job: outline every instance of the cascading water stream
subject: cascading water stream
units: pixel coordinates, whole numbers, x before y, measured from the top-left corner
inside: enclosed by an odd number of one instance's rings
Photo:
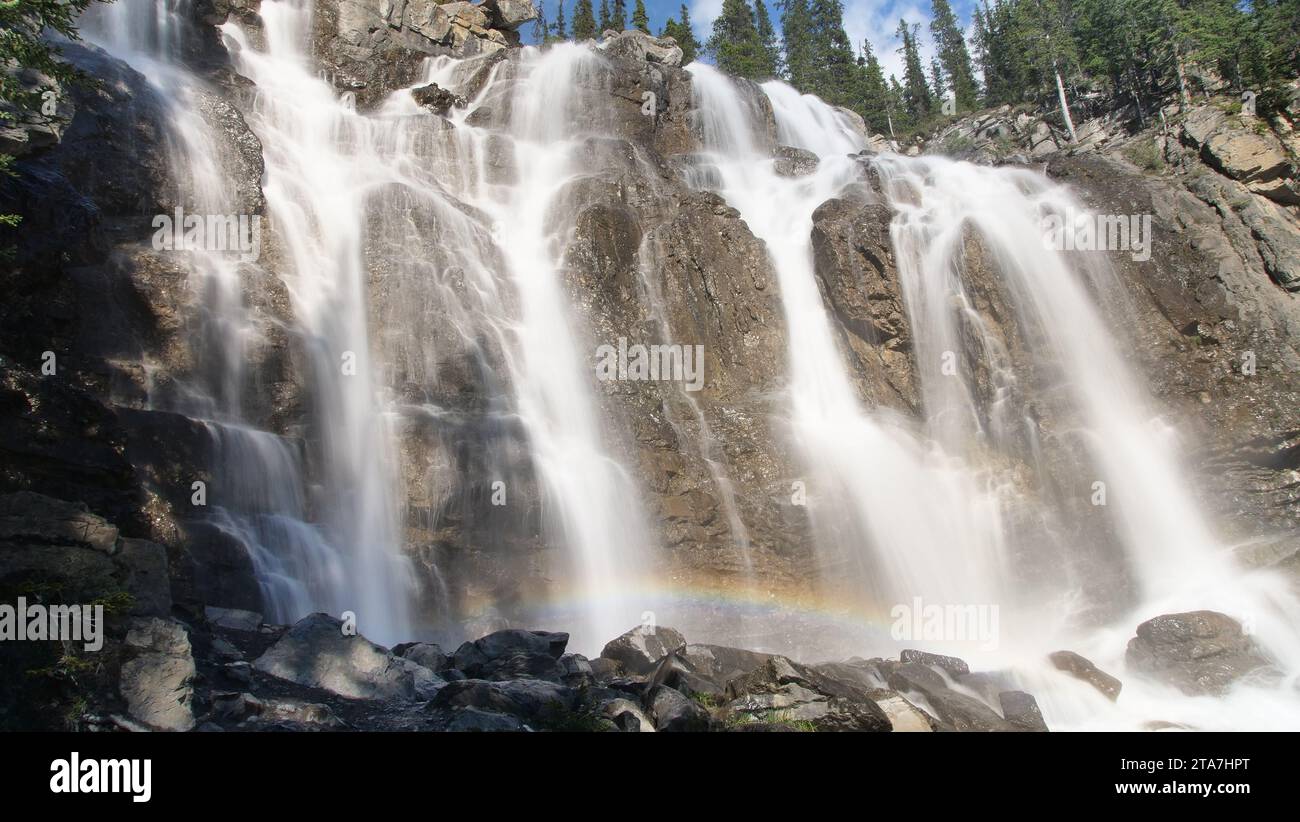
[[[510,364],[518,412],[528,432],[534,462],[544,486],[544,504],[551,509],[553,535],[570,549],[567,568],[572,596],[579,602],[573,645],[590,650],[639,621],[641,610],[631,600],[646,568],[646,546],[636,483],[603,446],[605,436],[590,385],[589,356],[582,354],[559,264],[571,221],[559,196],[585,173],[580,159],[585,139],[600,136],[575,130],[584,87],[600,83],[600,58],[582,45],[561,44],[544,52],[526,49],[516,86],[509,90],[511,114],[504,130],[511,143],[516,180],[510,185],[492,185],[491,141],[501,136],[467,123],[472,105],[452,119],[477,171],[477,180],[456,195],[484,212],[505,237],[501,252],[520,304],[520,317],[510,330]]]
[[[305,48],[308,7],[273,1],[262,8],[269,50],[255,51],[237,26],[227,25],[239,70],[258,84],[259,103],[251,124],[265,143],[268,163],[267,199],[296,260],[290,285],[314,334],[331,353],[321,358],[318,380],[337,364],[338,348],[365,349],[365,226],[378,224],[381,238],[400,224],[404,241],[417,247],[395,252],[402,258],[436,242],[435,263],[428,271],[406,258],[412,274],[397,281],[414,296],[431,286],[410,277],[463,278],[465,289],[442,286],[433,302],[442,316],[413,317],[416,323],[451,322],[468,348],[486,338],[505,355],[506,378],[513,390],[513,415],[521,422],[542,489],[542,507],[548,539],[569,549],[555,575],[563,579],[563,597],[538,615],[573,632],[572,646],[591,651],[639,620],[643,607],[630,605],[630,592],[638,584],[646,553],[635,482],[607,451],[581,340],[571,313],[559,262],[569,227],[559,195],[583,174],[579,153],[588,135],[571,132],[583,84],[598,82],[599,57],[579,46],[525,52],[517,77],[490,80],[484,92],[509,96],[509,118],[489,129],[466,122],[475,104],[454,114],[447,132],[404,91],[393,95],[374,116],[358,115],[311,72]],[[358,450],[338,456],[353,471],[361,470],[381,445],[377,431]],[[458,63],[432,60],[429,74],[447,88],[457,88]],[[357,307],[352,325],[330,326],[340,303]],[[339,415],[364,417],[364,409],[348,406],[346,396]],[[408,221],[408,213],[431,221],[430,229]],[[420,327],[395,329],[418,340]],[[379,194],[386,186],[402,191],[392,198]],[[503,488],[506,506],[518,489]]]
[[[691,66],[704,146],[722,181],[720,193],[740,212],[755,235],[765,241],[780,282],[790,340],[790,389],[793,435],[805,453],[809,470],[809,506],[822,533],[827,566],[884,565],[878,574],[854,567],[857,581],[879,586],[868,594],[878,603],[910,602],[916,595],[933,602],[1001,602],[1001,551],[996,505],[980,481],[910,432],[904,420],[881,410],[866,412],[849,379],[814,277],[810,236],[813,210],[858,179],[862,170],[847,154],[861,149],[861,139],[848,130],[817,126],[837,119],[824,104],[774,83],[768,87],[782,127],[781,136],[823,158],[813,176],[791,179],[777,174],[752,124],[756,120],[741,89],[713,68],[696,63]],[[856,548],[865,540],[881,548],[872,557],[865,557]]]
[[[927,426],[917,431],[882,409],[864,407],[852,390],[814,279],[809,235],[813,209],[848,188],[862,174],[848,154],[860,151],[861,141],[834,110],[777,82],[762,87],[775,114],[778,142],[817,153],[821,161],[814,175],[792,181],[773,174],[756,116],[745,107],[746,91],[708,66],[692,65],[699,127],[719,173],[721,193],[765,243],[778,273],[790,331],[791,424],[813,472],[814,486],[835,503],[812,508],[823,546],[858,555],[871,579],[854,579],[885,603],[911,603],[915,597],[941,605],[999,605],[1002,643],[993,655],[971,646],[953,650],[992,669],[1011,668],[1037,696],[1052,728],[1132,727],[1159,719],[1201,728],[1300,725],[1300,704],[1291,691],[1300,668],[1300,605],[1279,576],[1235,568],[1195,505],[1176,465],[1173,432],[1150,408],[1088,290],[1116,284],[1099,261],[1074,259],[1043,242],[1043,215],[1081,210],[1065,190],[1028,170],[984,168],[940,158],[880,157],[874,162],[896,216],[891,231],[914,341]],[[1067,574],[1024,579],[1010,561],[1053,564],[1060,549],[1044,537],[1012,539],[1007,517],[1026,501],[999,491],[1011,484],[997,466],[1014,456],[1012,421],[1000,419],[1017,376],[998,341],[981,332],[974,344],[995,373],[996,400],[982,412],[970,376],[941,370],[942,355],[963,353],[963,321],[981,330],[962,281],[962,252],[968,231],[980,238],[1006,290],[1022,332],[1038,341],[1094,466],[1076,465],[1078,472],[1096,471],[1109,490],[1108,522],[1116,533],[1140,603],[1105,627],[1077,618],[1079,592]],[[1245,619],[1283,673],[1274,684],[1242,683],[1224,700],[1187,697],[1135,675],[1127,677],[1122,708],[1043,663],[1050,651],[1073,647],[1113,670],[1124,670],[1123,650],[1134,625],[1157,614],[1209,608]]]
[[[267,619],[290,623],[313,610],[357,612],[369,636],[393,642],[412,636],[407,611],[410,577],[398,550],[390,477],[385,476],[383,422],[371,406],[371,388],[366,376],[368,342],[361,318],[365,301],[355,289],[335,302],[298,300],[297,308],[305,314],[317,390],[314,406],[323,419],[320,431],[326,458],[322,490],[309,502],[298,448],[274,434],[252,428],[244,422],[245,358],[259,340],[243,298],[242,266],[253,264],[203,244],[185,252],[200,314],[195,336],[204,368],[182,388],[178,410],[205,421],[214,445],[214,489],[208,521],[246,547],[261,587]],[[179,62],[185,18],[171,4],[147,0],[124,0],[88,15],[88,37],[145,74],[167,108],[172,167],[179,186],[178,203],[193,218],[233,214],[240,209],[210,125],[202,118],[200,97],[210,91]],[[285,221],[285,236],[300,270],[328,271],[348,251],[332,245],[333,258],[307,256],[311,238],[294,219],[303,213],[285,203],[273,165],[267,194],[275,219]],[[348,383],[341,375],[331,344],[354,348],[356,379]],[[327,208],[335,204],[314,191],[304,202]],[[323,521],[307,522],[312,507],[324,513]],[[277,9],[267,6],[263,15],[278,24]],[[298,44],[306,40],[296,30],[285,39]],[[273,42],[285,44],[273,36],[287,27],[272,25]]]

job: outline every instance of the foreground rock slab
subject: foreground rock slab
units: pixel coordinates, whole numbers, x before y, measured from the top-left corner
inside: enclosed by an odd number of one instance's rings
[[[417,680],[428,680],[433,674],[412,661],[394,655],[388,650],[359,635],[348,636],[343,633],[341,621],[322,612],[303,618],[252,664],[260,672],[299,684],[323,689],[338,695],[357,699],[412,700],[417,699]]]

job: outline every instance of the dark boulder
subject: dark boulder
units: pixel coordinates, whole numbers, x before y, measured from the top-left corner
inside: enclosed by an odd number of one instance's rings
[[[867,691],[854,685],[835,681],[816,671],[776,655],[752,672],[734,680],[727,687],[726,696],[729,700],[725,707],[730,719],[742,721],[781,722],[801,725],[813,730],[834,731],[889,731],[893,727],[890,719]]]
[[[1138,625],[1137,636],[1130,640],[1126,653],[1127,664],[1135,670],[1172,685],[1190,695],[1225,693],[1237,682],[1247,675],[1267,668],[1269,664],[1252,639],[1243,632],[1241,624],[1227,615],[1211,611],[1197,611],[1160,616]]]
[[[1090,684],[1112,701],[1117,700],[1123,686],[1120,680],[1100,670],[1094,663],[1082,656],[1071,651],[1059,651],[1051,654],[1049,658],[1056,668]]]
[[[1038,706],[1036,700],[1032,695],[1022,691],[1005,691],[998,696],[1004,719],[1021,730],[1035,732],[1044,732],[1049,730]]]
[[[648,689],[644,702],[645,707],[654,719],[656,731],[680,732],[685,731],[692,732],[707,731],[709,727],[709,711],[699,703],[674,688],[661,685]]]
[[[528,677],[559,682],[567,670],[559,661],[568,642],[569,634],[509,629],[490,634],[472,642],[464,643],[453,656],[451,665],[473,679],[501,680]]]
[[[464,98],[442,88],[436,84],[431,83],[411,90],[411,94],[416,103],[437,114],[444,115],[453,107],[462,106],[466,103]]]

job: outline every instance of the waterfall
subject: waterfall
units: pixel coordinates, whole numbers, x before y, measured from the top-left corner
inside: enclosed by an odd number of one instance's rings
[[[833,121],[836,116],[823,104],[777,84],[772,94],[784,138],[807,138],[802,147],[820,154],[822,160],[812,177],[790,178],[778,175],[761,151],[744,91],[710,66],[691,64],[705,148],[721,176],[720,192],[742,215],[753,233],[765,242],[779,279],[790,341],[790,393],[792,430],[808,464],[809,508],[818,527],[828,568],[851,568],[859,583],[871,585],[870,599],[882,603],[909,602],[915,595],[936,602],[1000,602],[1002,550],[994,502],[982,481],[916,435],[906,421],[884,409],[866,409],[850,381],[814,276],[810,235],[813,210],[859,178],[862,169],[847,154],[862,147],[849,131],[807,127],[808,122]],[[867,557],[857,549],[866,540],[882,549]]]
[[[637,622],[644,607],[629,604],[646,559],[636,483],[608,449],[591,384],[591,349],[571,314],[560,262],[570,225],[562,196],[582,176],[587,134],[572,133],[584,86],[601,83],[601,59],[582,46],[527,51],[515,75],[489,82],[483,94],[509,111],[487,128],[467,121],[476,105],[454,114],[449,132],[401,91],[373,115],[359,114],[312,73],[307,55],[309,6],[270,1],[262,7],[268,50],[256,51],[236,24],[225,27],[238,70],[257,84],[259,100],[250,124],[263,140],[268,164],[267,198],[277,227],[292,251],[290,283],[307,328],[321,349],[316,380],[338,386],[337,426],[354,433],[331,458],[345,477],[379,469],[385,439],[367,412],[368,394],[340,385],[334,376],[341,349],[366,352],[366,280],[374,238],[393,239],[398,272],[392,283],[405,301],[428,302],[429,313],[389,319],[395,346],[422,349],[429,325],[450,323],[458,344],[473,350],[489,371],[502,359],[497,377],[512,393],[494,400],[523,427],[541,492],[547,542],[564,546],[564,559],[550,573],[564,588],[554,609],[537,615],[573,632],[572,646],[592,651]],[[355,484],[378,492],[363,508],[373,524],[353,535],[374,534],[394,502],[377,494],[390,486],[376,477]],[[441,58],[430,63],[428,79],[456,89],[464,66]],[[449,355],[437,339],[410,358],[434,364]],[[507,512],[518,489],[504,482],[500,489]],[[424,410],[438,416],[448,409],[425,403]],[[436,382],[436,366],[417,376]],[[433,265],[418,257],[423,248],[435,257]]]
[[[757,86],[698,62],[689,65],[698,154],[654,167],[650,188],[683,166],[687,184],[716,191],[765,245],[778,286],[789,344],[782,412],[807,488],[821,592],[880,618],[913,603],[998,610],[1002,630],[994,644],[945,639],[904,643],[967,658],[975,668],[1003,672],[1037,697],[1052,728],[1138,728],[1155,719],[1208,728],[1300,724],[1294,688],[1300,669],[1300,604],[1276,574],[1239,569],[1195,501],[1179,456],[1178,432],[1147,394],[1125,348],[1123,287],[1100,256],[1054,250],[1041,242],[1043,217],[1083,211],[1067,189],[1028,169],[979,167],[938,157],[866,156],[866,140],[845,113],[776,81]],[[650,165],[607,119],[614,79],[606,56],[582,43],[522,49],[507,60],[430,58],[422,81],[469,98],[442,117],[421,108],[404,88],[368,111],[316,72],[310,0],[262,0],[258,37],[234,20],[220,29],[235,72],[251,81],[243,115],[263,146],[270,264],[292,298],[294,343],[303,355],[306,416],[290,435],[258,428],[249,410],[248,353],[262,341],[242,293],[251,263],[200,251],[188,258],[199,311],[193,334],[198,365],[178,395],[156,403],[205,422],[216,453],[212,523],[247,546],[272,620],[289,622],[312,610],[355,611],[362,634],[388,644],[429,634],[457,595],[446,571],[464,545],[443,546],[438,526],[466,510],[507,562],[506,530],[525,541],[521,603],[507,618],[496,602],[479,603],[474,622],[571,631],[571,649],[592,654],[664,601],[652,591],[658,554],[629,444],[591,372],[598,341],[565,263],[586,186],[621,161]],[[813,261],[814,212],[832,198],[887,205],[922,414],[918,417],[878,404],[856,380]],[[1239,684],[1225,699],[1188,698],[1133,675],[1118,705],[1045,664],[1048,652],[1075,649],[1108,670],[1124,670],[1124,645],[1137,623],[1162,613],[1210,608],[1245,620],[1282,673],[1276,682]],[[196,214],[231,214],[238,206],[213,130],[200,114],[207,87],[179,63],[180,20],[167,2],[125,0],[87,15],[93,39],[146,75],[166,104],[178,202]],[[750,541],[723,448],[711,432],[703,401],[683,393],[684,414],[664,414],[681,441],[694,435],[736,548],[754,580]],[[796,177],[779,173],[774,154],[782,146],[815,154],[816,170]],[[648,325],[671,332],[663,296],[646,287]],[[898,643],[854,635],[855,652],[897,655]],[[644,241],[638,252],[644,282],[659,250]],[[413,553],[427,566],[419,584]],[[1005,314],[990,324],[986,304]]]
[[[609,451],[592,391],[592,350],[576,331],[559,263],[572,220],[563,197],[568,187],[589,172],[582,162],[589,153],[588,139],[602,136],[598,127],[587,133],[573,125],[583,119],[584,88],[599,89],[607,72],[599,56],[579,44],[561,44],[543,52],[527,48],[520,69],[522,76],[509,91],[509,119],[500,125],[512,146],[516,179],[508,186],[489,185],[490,142],[501,135],[468,124],[469,108],[452,119],[471,146],[477,169],[475,185],[457,194],[484,212],[496,227],[506,227],[501,252],[520,306],[508,349],[517,410],[528,433],[533,459],[543,484],[551,534],[568,548],[567,573],[579,606],[573,640],[576,647],[594,650],[638,622],[642,608],[632,605],[633,593],[648,562],[638,487],[625,468]]]
[[[852,188],[863,174],[854,155],[864,146],[846,118],[827,105],[775,81],[761,88],[774,115],[775,135],[765,132],[758,91],[699,63],[692,64],[696,117],[722,195],[765,243],[779,279],[789,331],[791,429],[811,474],[809,505],[829,573],[878,603],[1000,607],[1002,641],[996,651],[958,642],[950,650],[991,669],[1010,669],[1037,695],[1052,728],[1139,727],[1157,717],[1200,727],[1270,727],[1269,716],[1300,717],[1288,690],[1300,670],[1299,605],[1279,576],[1236,568],[1194,502],[1177,460],[1176,431],[1158,416],[1122,353],[1122,336],[1104,322],[1099,296],[1120,287],[1099,256],[1058,252],[1043,242],[1043,217],[1083,211],[1066,189],[1027,169],[981,167],[937,157],[880,156],[872,161],[885,199],[896,212],[890,232],[911,327],[923,405],[922,426],[913,425],[856,395],[814,276],[810,235],[813,210],[833,196],[868,196]],[[1158,614],[1204,608],[1220,610],[1254,625],[1255,637],[1286,673],[1276,686],[1241,685],[1223,702],[1182,697],[1138,678],[1127,680],[1123,709],[1044,664],[1046,653],[1073,646],[1114,670],[1123,670],[1123,647],[1135,624]],[[1073,483],[1066,493],[1085,496],[1101,481],[1107,493],[1102,521],[1073,532],[1080,543],[1063,546],[1045,530],[1019,531],[1012,526],[1025,509],[1063,505],[1043,476],[1019,491],[1008,464],[1042,455],[1042,437],[1033,418],[1016,419],[1016,397],[1036,375],[1016,373],[1016,364],[976,312],[966,279],[964,250],[969,236],[982,245],[1020,333],[1027,337],[1051,390],[1043,401],[1063,408],[1071,429],[1056,435],[1076,439],[1069,453]],[[1131,580],[1134,595],[1107,602],[1080,602],[1095,594],[1078,574],[1096,573],[1111,538],[1120,543],[1119,578]],[[793,179],[775,174],[770,153],[774,141],[813,152],[821,159],[815,174]],[[991,373],[993,396],[983,400],[970,370],[941,368],[947,354],[955,364],[983,358]],[[1064,521],[1070,510],[1039,512]]]
[[[281,224],[293,271],[278,273],[290,280],[305,346],[310,354],[312,398],[323,455],[319,490],[309,501],[301,451],[280,436],[248,426],[243,409],[246,357],[257,340],[243,296],[243,267],[253,263],[204,247],[186,252],[199,313],[192,334],[202,366],[189,376],[173,409],[205,421],[212,438],[214,456],[210,520],[245,546],[257,575],[268,620],[289,623],[312,611],[353,611],[366,635],[391,643],[410,638],[411,574],[401,554],[385,423],[371,380],[355,228],[340,211],[339,193],[329,179],[343,161],[334,146],[335,100],[311,83],[295,88],[280,85],[281,94],[266,98],[273,115],[258,124],[270,130],[293,127],[272,117],[283,101],[293,100],[304,144],[285,148],[302,150],[303,165],[285,169],[288,160],[269,142],[266,195],[273,223]],[[175,5],[144,0],[124,0],[87,15],[88,37],[145,74],[167,108],[171,165],[181,188],[176,202],[192,215],[229,215],[240,210],[210,124],[201,115],[201,97],[212,92],[180,63],[178,51],[186,22]],[[275,65],[305,71],[304,45],[306,11],[285,3],[263,9],[274,43],[289,50]],[[314,190],[292,190],[304,170]],[[355,378],[342,372],[346,350]]]

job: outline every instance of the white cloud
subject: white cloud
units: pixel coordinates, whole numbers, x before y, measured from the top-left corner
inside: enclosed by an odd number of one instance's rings
[[[711,34],[713,23],[720,14],[722,7],[722,0],[691,0],[689,7],[693,32],[698,42],[702,44],[707,41]]]

